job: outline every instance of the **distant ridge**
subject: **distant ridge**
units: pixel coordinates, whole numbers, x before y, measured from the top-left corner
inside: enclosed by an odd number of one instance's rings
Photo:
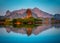
[[[5,16],[9,18],[20,18],[26,16],[26,10],[28,9],[22,9],[20,10],[16,10],[11,12],[9,11],[10,10],[6,11],[6,15]],[[33,16],[36,17],[40,17],[47,18],[51,18],[52,16],[52,15],[41,10],[37,8],[33,8],[35,9],[31,9],[32,13]]]

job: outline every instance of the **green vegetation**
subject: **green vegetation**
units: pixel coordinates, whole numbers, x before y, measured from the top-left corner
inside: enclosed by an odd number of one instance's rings
[[[53,16],[51,19],[51,24],[55,24],[53,23],[55,22]]]
[[[25,19],[20,18],[10,19],[11,18],[6,18],[4,22],[4,26],[12,26],[18,28],[25,27],[26,28],[30,28],[28,27],[32,28],[38,26],[42,24],[42,19],[38,18],[31,17],[29,18],[23,18]]]
[[[10,26],[17,27],[15,28],[26,27],[24,28],[31,27],[32,28],[42,24],[42,19],[30,17],[31,18],[26,19],[28,18],[23,19],[21,18],[17,18],[12,20],[8,18],[6,18],[4,24]],[[38,23],[39,22],[41,23]]]
[[[23,24],[34,24],[36,22],[40,21],[42,24],[42,19],[30,17],[31,18],[26,19],[26,18],[24,19],[20,18],[14,19],[12,21],[13,24],[17,22],[19,22]]]

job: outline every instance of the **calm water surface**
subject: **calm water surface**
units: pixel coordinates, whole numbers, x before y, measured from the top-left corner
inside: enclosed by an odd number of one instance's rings
[[[2,27],[4,26],[1,27],[0,25],[0,43],[60,43],[60,24],[56,24],[52,25],[51,24],[49,25],[44,25],[38,26],[33,28],[32,31],[31,35],[28,36],[26,32],[26,28],[23,28],[25,27],[18,29],[20,28],[16,28],[11,26]]]

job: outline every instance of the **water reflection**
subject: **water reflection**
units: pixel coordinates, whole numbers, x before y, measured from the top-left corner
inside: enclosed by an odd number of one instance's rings
[[[52,27],[59,28],[60,28],[60,24],[43,24],[39,25],[0,25],[0,28],[4,27],[9,34],[11,31],[16,33],[27,34],[28,36],[32,34],[37,35],[42,32]]]
[[[51,26],[54,26],[56,28],[60,28],[60,24],[54,24]]]

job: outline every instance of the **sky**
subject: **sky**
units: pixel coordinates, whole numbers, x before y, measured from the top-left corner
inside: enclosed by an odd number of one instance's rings
[[[49,13],[53,15],[57,13],[60,14],[60,0],[0,0],[0,15],[5,15],[6,11],[8,10],[12,11],[16,10],[23,9],[31,8],[32,9],[36,7],[45,12]]]

